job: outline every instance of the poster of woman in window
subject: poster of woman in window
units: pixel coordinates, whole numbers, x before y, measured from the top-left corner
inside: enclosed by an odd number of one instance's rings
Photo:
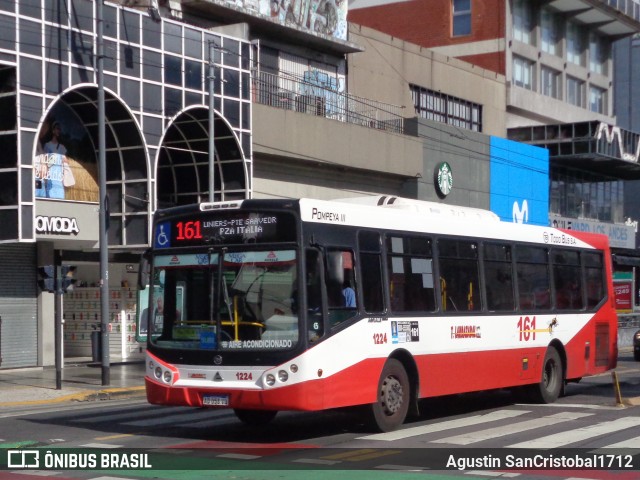
[[[56,106],[47,116],[41,126],[35,148],[34,168],[35,174],[35,197],[39,198],[91,202],[98,202],[97,164],[95,156],[87,130],[71,110]]]

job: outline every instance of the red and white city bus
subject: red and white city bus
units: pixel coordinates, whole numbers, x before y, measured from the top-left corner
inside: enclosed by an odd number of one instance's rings
[[[553,228],[501,222],[492,212],[392,197],[370,197],[339,201],[299,200],[250,200],[199,204],[158,211],[153,224],[153,246],[144,258],[141,272],[148,272],[150,300],[143,328],[148,329],[146,380],[147,399],[154,404],[232,408],[243,422],[258,424],[270,421],[279,410],[315,410],[362,405],[375,429],[388,432],[402,424],[421,398],[512,387],[531,402],[554,402],[562,393],[565,383],[615,368],[617,356],[617,322],[612,291],[611,255],[605,236]]]

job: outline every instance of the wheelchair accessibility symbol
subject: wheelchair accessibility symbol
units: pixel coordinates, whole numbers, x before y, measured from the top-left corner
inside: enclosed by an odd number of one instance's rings
[[[170,222],[163,222],[156,225],[155,239],[154,244],[155,248],[168,248],[171,246],[170,235],[170,229],[171,227]]]

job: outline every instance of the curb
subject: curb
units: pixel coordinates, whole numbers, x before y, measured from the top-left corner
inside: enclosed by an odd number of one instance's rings
[[[145,396],[145,386],[138,386],[136,387],[129,387],[105,389],[97,391],[83,391],[54,398],[49,399],[6,402],[0,402],[0,407],[31,406],[38,405],[55,404],[67,402],[80,402],[101,401],[124,398],[141,397]]]
[[[142,397],[146,395],[145,386],[137,386],[139,387],[105,389],[95,392],[80,392],[79,394],[71,395],[79,397],[70,400],[79,402],[86,401],[97,401],[110,400],[120,398]]]
[[[634,397],[630,398],[624,399],[623,400],[622,402],[624,406],[631,407],[640,406],[640,397]]]

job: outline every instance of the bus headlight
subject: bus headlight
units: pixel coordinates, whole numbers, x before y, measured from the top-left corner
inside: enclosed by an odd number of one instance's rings
[[[265,383],[269,386],[273,386],[275,383],[275,376],[272,374],[267,374],[265,379]]]
[[[147,367],[145,374],[147,378],[154,381],[158,381],[170,386],[174,384],[180,380],[180,373],[177,367],[162,361],[148,352],[147,353],[146,367]]]
[[[290,371],[293,373],[297,373],[298,369],[298,366],[296,364],[292,364],[290,367]]]
[[[288,373],[284,370],[280,370],[278,373],[278,377],[279,381],[284,383],[285,382],[288,380]]]

